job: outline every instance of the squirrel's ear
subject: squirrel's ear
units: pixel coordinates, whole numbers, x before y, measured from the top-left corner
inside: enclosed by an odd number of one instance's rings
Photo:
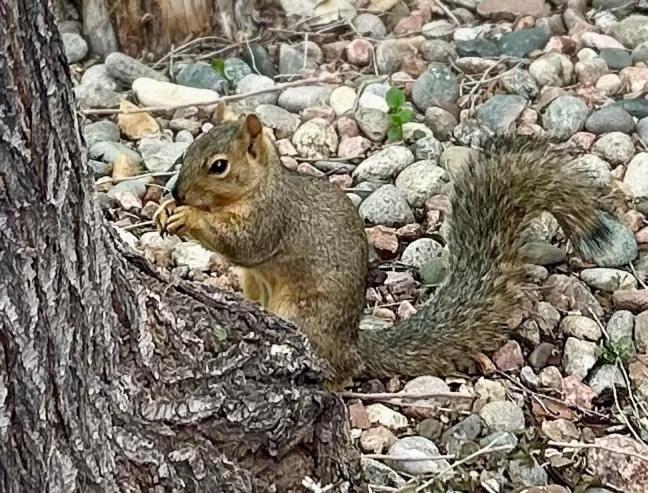
[[[245,119],[244,123],[246,132],[249,136],[253,140],[257,138],[263,131],[263,127],[258,117],[254,114],[248,114]]]
[[[242,125],[242,131],[246,138],[247,142],[247,151],[253,158],[257,158],[262,147],[263,143],[262,139],[259,139],[263,132],[263,126],[258,117],[254,114],[248,114],[245,118]]]

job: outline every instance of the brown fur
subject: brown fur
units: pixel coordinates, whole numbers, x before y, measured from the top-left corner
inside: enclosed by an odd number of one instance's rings
[[[612,204],[607,190],[597,188],[588,173],[540,150],[507,146],[471,163],[455,179],[448,241],[450,254],[449,276],[432,301],[410,319],[387,331],[357,331],[363,308],[368,248],[364,226],[352,204],[338,187],[318,178],[288,172],[280,163],[273,146],[262,134],[256,117],[248,116],[245,120],[220,124],[189,147],[174,192],[176,208],[162,207],[155,219],[162,230],[190,236],[243,268],[242,285],[246,296],[263,304],[269,310],[295,323],[304,330],[318,354],[330,362],[335,373],[330,383],[333,389],[344,385],[345,379],[362,373],[367,376],[417,375],[448,373],[479,351],[496,349],[509,333],[507,322],[516,309],[525,278],[521,234],[531,218],[543,210],[553,213],[568,235],[588,257],[600,252],[610,234],[602,217]],[[209,175],[210,156],[227,155],[232,169],[224,179]]]

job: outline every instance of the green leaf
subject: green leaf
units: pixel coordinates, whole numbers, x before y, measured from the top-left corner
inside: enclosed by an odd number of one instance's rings
[[[386,94],[386,101],[390,109],[394,110],[398,110],[406,101],[405,95],[401,89],[394,87],[390,87]]]
[[[388,115],[388,122],[389,126],[401,126],[403,122],[402,123],[401,117],[399,113],[394,113],[396,114],[392,114]]]
[[[224,79],[226,79],[224,71],[224,60],[220,58],[216,58],[211,60],[211,66],[214,71],[220,76]]]
[[[398,114],[401,122],[403,123],[407,123],[411,121],[413,117],[413,114],[410,110],[404,109],[398,112]]]
[[[392,126],[388,129],[388,133],[387,136],[389,141],[392,142],[398,141],[402,140],[402,127],[400,126]]]

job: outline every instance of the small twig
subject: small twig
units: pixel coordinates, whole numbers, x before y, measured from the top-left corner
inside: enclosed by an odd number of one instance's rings
[[[247,43],[256,41],[260,39],[260,35],[250,40],[246,39],[242,41],[232,44],[218,50],[213,51],[205,54],[203,54],[197,57],[197,60],[201,60],[211,58],[232,49],[237,48]]]
[[[200,43],[206,41],[214,41],[227,42],[224,38],[217,36],[206,36],[204,37],[196,38],[176,48],[172,48],[170,52],[165,55],[151,66],[155,68],[164,62],[168,58],[185,50],[192,46]]]
[[[155,106],[124,110],[120,109],[99,109],[93,108],[80,111],[84,115],[100,115],[129,114],[146,112],[150,112],[166,111],[191,107],[200,107],[213,105],[222,102],[228,102],[242,100],[252,96],[281,91],[288,88],[306,85],[322,84],[335,82],[332,77],[314,77],[305,79],[278,84],[272,87],[241,94],[228,95],[198,103],[192,103],[174,104],[162,106]]]
[[[437,478],[441,477],[448,472],[454,470],[459,466],[479,456],[495,452],[512,450],[514,445],[503,445],[495,447],[495,444],[501,440],[502,436],[500,435],[493,440],[488,444],[480,449],[460,460],[456,461],[437,473],[432,478],[416,488],[415,492],[425,491]]]
[[[629,419],[621,407],[618,399],[618,395],[616,387],[616,376],[614,375],[611,387],[616,408],[622,421],[627,427],[636,440],[641,443],[645,446],[646,445],[641,438],[637,432],[631,424]]]
[[[439,8],[452,20],[454,24],[458,26],[460,25],[460,21],[459,20],[441,0],[434,0],[434,1]]]
[[[621,455],[630,456],[648,462],[648,456],[630,451],[616,449],[598,444],[578,442],[568,442],[548,441],[547,443],[549,446],[561,448],[586,449],[597,449]]]
[[[170,172],[153,172],[130,176],[129,177],[115,178],[110,178],[106,179],[106,182],[111,182],[115,184],[127,181],[134,180],[151,177],[155,178],[160,177],[168,177],[172,176],[177,173],[169,171]]]

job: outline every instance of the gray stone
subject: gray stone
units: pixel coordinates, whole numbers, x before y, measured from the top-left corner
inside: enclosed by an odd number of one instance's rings
[[[596,343],[580,340],[570,336],[565,343],[562,365],[567,375],[575,376],[580,380],[584,379],[589,371],[595,364],[597,360],[597,351],[598,347]]]
[[[326,105],[328,103],[332,89],[328,87],[316,86],[301,86],[297,87],[291,87],[282,92],[279,96],[277,104],[287,110],[294,113],[298,113],[307,108]]]
[[[642,353],[648,353],[648,311],[645,311],[635,316],[635,321],[634,340],[637,350]]]
[[[384,74],[386,75],[394,73],[400,69],[402,58],[400,49],[396,40],[388,39],[379,42],[376,47],[376,63],[379,74]]]
[[[76,63],[84,59],[88,52],[88,46],[84,38],[80,34],[72,33],[61,33],[61,36],[67,60],[69,64]]]
[[[500,82],[505,90],[523,97],[528,100],[535,98],[539,92],[538,85],[533,77],[525,70],[519,68],[508,71],[500,78]]]
[[[506,456],[508,453],[516,448],[518,444],[518,438],[513,434],[508,432],[496,431],[480,439],[479,444],[480,447],[484,448],[490,445],[493,446],[502,446],[509,445],[512,449],[509,451],[503,451],[496,453],[501,456]]]
[[[443,145],[433,136],[429,135],[416,140],[412,146],[416,160],[427,160],[437,164],[440,156],[443,151]]]
[[[583,128],[585,122],[589,114],[589,110],[586,104],[578,98],[573,96],[560,96],[553,101],[548,107],[543,117],[543,124],[548,133],[553,137],[564,141]]]
[[[457,58],[457,53],[453,44],[443,40],[424,40],[421,45],[421,53],[424,59],[427,61],[435,63],[446,63]]]
[[[456,27],[454,23],[448,21],[443,19],[439,19],[427,23],[423,25],[421,31],[424,37],[428,39],[449,39],[452,35]]]
[[[477,439],[481,433],[482,425],[482,419],[476,414],[472,414],[467,417],[455,425],[451,427],[444,433],[442,438],[447,450],[450,454],[455,454],[460,453],[462,445],[467,442],[473,441]]]
[[[586,154],[576,158],[573,162],[574,165],[588,171],[594,182],[602,186],[608,186],[612,183],[613,179],[612,175],[610,171],[611,167],[610,164],[598,156],[591,154]]]
[[[262,104],[256,107],[256,112],[263,124],[265,126],[274,130],[277,138],[281,139],[289,137],[296,131],[300,124],[300,120],[298,116],[280,107],[269,104]]]
[[[141,200],[146,192],[147,178],[139,179],[128,180],[118,183],[107,192],[108,196],[118,201],[123,209],[128,210],[137,210],[141,208],[142,204]]]
[[[447,273],[447,267],[446,263],[442,257],[437,257],[422,265],[419,269],[419,274],[423,283],[427,285],[439,285],[445,277]]]
[[[566,254],[563,249],[543,241],[533,241],[525,244],[522,250],[526,263],[527,262],[532,264],[545,266],[557,264],[563,262],[566,258]]]
[[[401,261],[405,264],[420,269],[426,264],[441,255],[443,250],[443,246],[434,240],[427,238],[420,238],[409,244],[404,250],[402,254]]]
[[[325,159],[336,152],[338,145],[338,139],[337,134],[329,122],[321,118],[314,118],[301,125],[295,132],[292,137],[292,142],[300,156],[312,159]]]
[[[641,119],[637,124],[637,132],[644,145],[648,146],[648,117]]]
[[[171,170],[178,162],[188,147],[188,143],[184,142],[170,142],[157,137],[146,137],[141,139],[138,145],[138,149],[141,154],[147,169],[152,172],[165,172]]]
[[[109,73],[105,64],[98,64],[87,68],[82,76],[80,85],[85,86],[97,86],[107,90],[116,91],[120,89],[120,85]]]
[[[277,74],[277,72],[271,57],[265,47],[260,45],[251,45],[244,48],[242,57],[244,62],[254,71],[262,75],[272,78]]]
[[[599,155],[607,161],[615,165],[626,164],[631,161],[635,154],[635,147],[630,136],[621,132],[616,131],[605,134],[597,140],[592,148],[592,152]]]
[[[548,475],[544,468],[538,464],[534,457],[530,463],[525,459],[514,459],[509,462],[508,467],[509,474],[513,483],[518,485],[522,485],[528,488],[536,486],[539,487],[546,485],[548,480]]]
[[[82,108],[114,108],[119,106],[122,100],[126,99],[126,95],[97,85],[85,85],[81,84],[73,89],[76,98]]]
[[[110,75],[116,80],[126,86],[130,87],[135,80],[139,78],[147,78],[162,81],[168,81],[168,78],[163,74],[149,67],[143,63],[123,53],[117,52],[113,52],[106,57],[105,62],[106,67]]]
[[[579,315],[568,315],[560,321],[560,330],[566,335],[575,337],[579,339],[584,339],[592,341],[598,341],[601,337],[602,333],[600,327],[593,319]]]
[[[612,391],[615,386],[625,388],[626,386],[623,374],[620,369],[615,365],[609,364],[605,364],[593,372],[593,374],[589,381],[589,385],[595,396],[601,395],[604,391],[608,390]]]
[[[580,246],[582,250],[581,255],[584,259],[593,262],[600,267],[616,267],[628,264],[636,258],[638,251],[638,247],[634,235],[630,229],[611,214],[605,213],[599,213],[599,218],[602,224],[600,229],[606,232],[606,238],[605,245],[600,248],[589,243],[585,243]]]
[[[609,70],[605,60],[599,57],[594,57],[594,58],[577,62],[575,68],[578,80],[583,86],[594,86],[601,77],[609,72]]]
[[[254,112],[259,105],[264,104],[268,104],[272,105],[276,104],[278,97],[278,91],[246,97],[242,100],[234,102],[232,106],[234,107],[236,112],[241,114]],[[275,82],[271,79],[263,75],[253,74],[249,74],[244,77],[238,82],[236,90],[237,94],[244,94],[259,90],[272,88],[275,87]]]
[[[612,293],[618,290],[623,290],[636,289],[637,282],[633,275],[623,270],[608,268],[591,268],[581,271],[580,276],[585,283],[591,287],[608,293]]]
[[[620,344],[626,344],[632,349],[633,332],[635,320],[633,315],[630,311],[624,310],[620,310],[613,313],[608,322],[606,328],[610,343],[615,345]]]
[[[518,95],[494,95],[486,103],[479,107],[477,117],[479,122],[489,128],[497,135],[505,135],[510,134],[515,131],[516,121],[526,106],[527,102],[524,98]]]
[[[640,63],[644,63],[648,62],[648,41],[644,41],[635,47],[632,51],[632,63],[636,64]]]
[[[450,70],[444,67],[436,67],[432,66],[425,71],[415,82],[412,89],[412,98],[414,102],[419,109],[424,110],[432,106],[438,106],[450,103],[455,103],[459,96],[459,88],[456,77]]]
[[[142,162],[142,157],[135,151],[129,147],[119,142],[105,142],[98,142],[91,146],[88,152],[90,158],[112,163],[121,154],[125,154],[128,159],[134,162],[138,163]]]
[[[353,24],[355,29],[360,35],[370,37],[376,39],[383,39],[387,34],[387,29],[381,18],[376,15],[368,13],[362,13],[353,19]]]
[[[545,47],[550,38],[551,34],[549,30],[542,27],[524,29],[505,34],[497,42],[500,54],[520,58],[525,58],[532,52],[536,50],[540,50]]]
[[[620,48],[604,48],[600,50],[599,55],[606,63],[609,69],[616,70],[620,70],[633,64],[633,58],[631,54]]]
[[[184,65],[176,75],[176,83],[182,85],[190,87],[201,88],[213,90],[219,93],[223,93],[226,88],[227,82],[219,76],[209,64],[202,62],[197,62]]]
[[[382,142],[385,138],[389,129],[388,115],[384,112],[376,109],[368,108],[359,108],[354,114],[355,119],[361,131],[370,139],[376,142]]]
[[[409,457],[416,460],[409,461],[407,460],[400,460],[390,461],[393,468],[411,475],[432,474],[439,473],[450,466],[446,459],[420,460],[427,457],[434,458],[441,455],[437,447],[433,442],[426,438],[418,436],[409,436],[398,440],[388,449],[388,455],[394,456],[400,458]]]
[[[611,132],[616,132],[631,133],[635,127],[633,118],[629,113],[619,106],[610,105],[593,112],[586,121],[585,126],[586,130],[592,133],[599,135]]]
[[[113,122],[109,120],[101,120],[88,124],[83,129],[83,136],[85,141],[86,147],[90,148],[98,142],[119,142],[120,132],[118,126]]]
[[[361,457],[361,466],[364,479],[371,484],[381,486],[394,487],[398,488],[404,486],[407,482],[398,473],[388,466],[376,460],[364,457]]]
[[[454,127],[458,124],[457,119],[451,113],[441,108],[435,107],[431,107],[425,110],[425,123],[430,128],[437,139],[444,141],[450,140],[453,134]]]
[[[388,226],[398,226],[413,223],[415,220],[412,212],[407,202],[395,186],[388,184],[379,188],[365,199],[361,204],[358,211],[361,217],[370,223]]]
[[[172,258],[177,266],[186,266],[193,270],[204,272],[210,271],[212,267],[217,260],[217,254],[208,250],[198,243],[193,241],[188,242],[180,242],[175,244],[172,254]]]
[[[456,41],[456,52],[461,57],[495,57],[500,55],[500,48],[496,42],[482,38],[477,39]]]
[[[241,59],[232,57],[224,60],[224,64],[223,71],[226,78],[231,81],[234,86],[237,86],[242,79],[246,76],[252,73],[251,68]]]
[[[625,46],[632,49],[644,42],[648,41],[648,16],[640,15],[633,15],[626,17],[611,27],[611,34]]]
[[[635,99],[621,100],[614,103],[616,105],[620,106],[633,116],[640,119],[648,117],[648,100],[641,98],[637,98]]]
[[[440,158],[440,164],[448,173],[451,178],[457,173],[461,172],[468,163],[477,156],[477,151],[468,147],[456,146],[448,146],[443,152]]]
[[[283,43],[279,47],[279,74],[299,74],[302,70],[315,68],[314,62],[310,59],[307,56],[305,61],[303,52],[293,46]]]
[[[633,157],[628,165],[623,182],[631,192],[635,198],[643,198],[648,197],[648,152],[642,152]]]
[[[479,412],[479,414],[489,430],[495,432],[495,431],[504,432],[519,432],[524,430],[525,422],[523,410],[515,403],[507,401],[493,401],[484,405]]]
[[[353,177],[360,181],[386,181],[396,176],[415,160],[411,151],[407,147],[401,146],[389,146],[375,153],[360,163],[353,172]]]
[[[93,173],[94,178],[97,179],[103,177],[112,175],[113,164],[91,159],[88,159],[88,165]]]
[[[366,86],[359,98],[358,105],[361,108],[371,108],[380,110],[386,113],[389,111],[389,107],[386,101],[386,94],[391,86],[386,83],[371,83]]]
[[[565,55],[556,52],[552,52],[544,55],[533,61],[529,67],[529,72],[540,86],[556,86],[561,87],[570,84],[572,79],[574,67],[570,59]]]

